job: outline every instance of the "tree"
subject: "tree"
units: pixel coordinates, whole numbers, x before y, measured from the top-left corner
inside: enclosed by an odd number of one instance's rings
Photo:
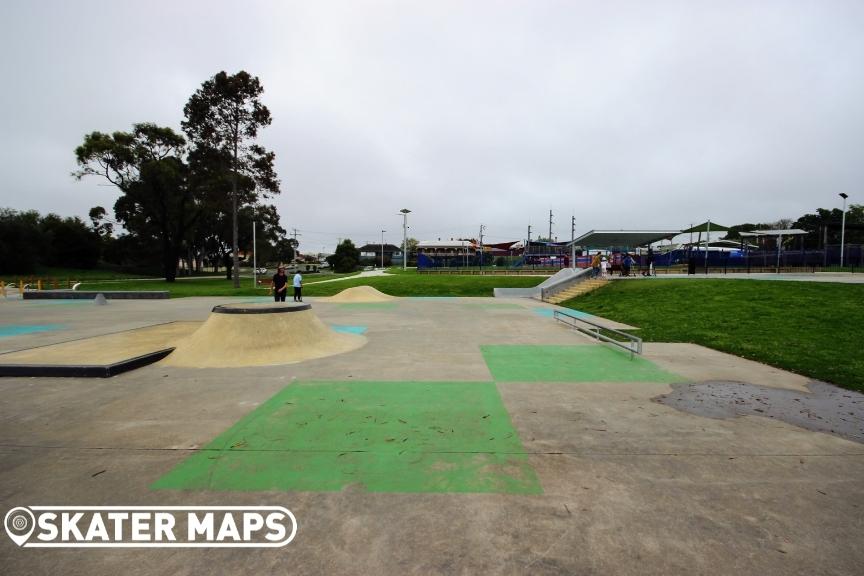
[[[72,174],[78,179],[91,175],[102,176],[123,192],[114,205],[115,217],[128,232],[141,240],[159,244],[163,274],[169,283],[175,280],[180,251],[200,213],[194,190],[189,185],[189,170],[184,161],[185,139],[170,128],[148,123],[135,124],[131,133],[115,132],[111,135],[95,132],[85,136],[84,143],[75,150],[80,169]]]
[[[30,273],[34,271],[44,250],[44,239],[41,235],[39,224],[39,214],[35,211],[19,212],[9,209],[0,209],[0,273],[6,274],[17,273]]]
[[[273,248],[272,257],[275,260],[281,263],[288,263],[294,260],[297,254],[297,249],[300,243],[294,238],[283,236],[276,241]]]
[[[360,252],[350,239],[345,239],[337,246],[334,254],[326,258],[327,261],[336,273],[353,272],[357,267],[360,260]]]
[[[243,203],[240,197],[242,185],[241,179],[245,177],[254,197],[247,200],[251,203],[256,202],[258,190],[267,198],[269,194],[279,194],[279,184],[273,165],[275,155],[254,143],[260,129],[271,123],[270,111],[260,101],[263,88],[258,78],[242,71],[230,76],[223,71],[203,83],[200,89],[192,95],[184,108],[185,120],[181,126],[202,159],[206,159],[213,176],[218,176],[218,164],[214,165],[213,161],[221,162],[222,168],[230,174],[232,276],[235,288],[239,288],[239,208]]]
[[[92,269],[97,265],[100,252],[100,241],[98,235],[92,230],[78,217],[72,217],[62,218],[55,214],[49,214],[41,219],[39,228],[41,234],[45,241],[45,250],[40,259],[40,263],[49,266],[85,269]]]
[[[76,217],[63,218],[53,213],[43,217],[36,211],[18,212],[13,210],[3,209],[0,213],[0,273],[33,273],[38,266],[58,266],[72,268],[92,268],[97,264],[100,252],[99,237],[82,220]]]

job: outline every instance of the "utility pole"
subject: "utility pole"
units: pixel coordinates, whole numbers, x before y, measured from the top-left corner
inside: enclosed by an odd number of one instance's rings
[[[843,198],[843,208],[841,230],[840,262],[841,272],[844,265],[845,232],[846,207],[846,203],[848,195],[844,193],[840,193],[839,196]]]
[[[575,269],[576,265],[575,264],[575,214],[571,218],[571,255],[570,260],[571,264],[571,268]]]
[[[483,256],[483,240],[485,225],[481,224],[480,227],[479,239],[480,261],[480,273],[482,276]]]
[[[523,255],[523,260],[524,260],[530,256],[530,244],[531,240],[532,226],[529,224],[528,226],[527,241]]]
[[[257,284],[257,256],[256,233],[256,223],[254,217],[254,211],[253,214],[252,230],[253,240],[253,288],[256,288]]]
[[[407,269],[408,251],[407,242],[407,214],[411,213],[411,210],[403,208],[400,212],[403,217],[403,271]]]
[[[384,234],[387,230],[381,230],[381,267],[383,270],[384,266]]]
[[[548,240],[551,244],[552,240],[552,236],[553,216],[553,212],[550,208],[549,215],[549,231]]]

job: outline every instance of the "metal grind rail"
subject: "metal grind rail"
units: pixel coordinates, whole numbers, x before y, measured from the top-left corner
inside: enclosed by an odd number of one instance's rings
[[[609,343],[619,347],[629,352],[631,359],[637,354],[642,355],[642,339],[632,335],[618,330],[606,327],[591,321],[584,318],[577,317],[562,310],[555,309],[553,312],[554,319],[561,322],[582,333],[601,341]],[[603,331],[612,333],[625,339],[627,341],[620,341],[610,337],[603,333]]]

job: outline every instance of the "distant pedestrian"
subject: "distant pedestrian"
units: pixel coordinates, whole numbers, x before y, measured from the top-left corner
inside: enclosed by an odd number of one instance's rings
[[[294,300],[296,302],[302,302],[302,276],[299,271],[293,276]]]
[[[598,253],[594,255],[594,256],[591,262],[592,272],[592,278],[596,278],[600,275],[601,261],[601,255]]]
[[[630,276],[631,269],[634,263],[634,261],[629,253],[626,253],[622,261],[622,276]]]
[[[600,274],[602,278],[606,278],[607,276],[608,262],[607,258],[604,256],[602,258],[601,256],[600,267]]]
[[[287,291],[287,278],[284,267],[279,267],[276,274],[274,275],[272,284],[274,293],[275,302],[285,302]]]

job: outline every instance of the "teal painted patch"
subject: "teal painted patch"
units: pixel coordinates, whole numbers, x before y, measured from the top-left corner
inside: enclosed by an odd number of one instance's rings
[[[593,318],[594,316],[590,314],[577,310],[568,309],[563,311],[563,313],[576,318]],[[547,317],[551,318],[555,316],[554,315],[555,310],[550,308],[534,308],[533,310],[535,314],[537,314],[543,317]]]
[[[420,297],[410,297],[406,298],[409,300],[426,301],[424,300],[452,301],[457,300],[457,297],[434,296]]]
[[[338,325],[331,325],[331,329],[339,333],[358,334],[362,335],[369,329],[365,326]]]
[[[550,318],[554,317],[554,310],[547,308],[534,308],[533,311],[536,314],[542,317]]]
[[[150,488],[239,491],[293,490],[298,491],[339,491],[351,486],[370,492],[418,493],[423,492],[541,494],[540,484],[494,383],[488,382],[362,382],[305,382],[289,385],[154,483]]]
[[[49,324],[45,325],[0,325],[0,337],[11,337],[25,335],[34,333],[49,332],[64,329],[65,325],[55,324]]]
[[[587,344],[574,346],[558,345],[489,345],[480,347],[488,367],[495,380],[501,382],[651,382],[664,383],[681,382],[683,378],[662,369],[650,361],[638,356],[631,359],[629,353],[606,345]]]
[[[370,303],[345,303],[338,305],[340,310],[363,311],[395,310],[398,304],[391,302],[372,302]]]
[[[71,305],[93,305],[94,303],[92,299],[58,299],[54,300],[28,300],[29,307],[40,307],[64,305],[66,306]]]
[[[463,305],[473,309],[494,310],[521,310],[525,308],[519,304],[511,303],[502,303],[467,303]]]

